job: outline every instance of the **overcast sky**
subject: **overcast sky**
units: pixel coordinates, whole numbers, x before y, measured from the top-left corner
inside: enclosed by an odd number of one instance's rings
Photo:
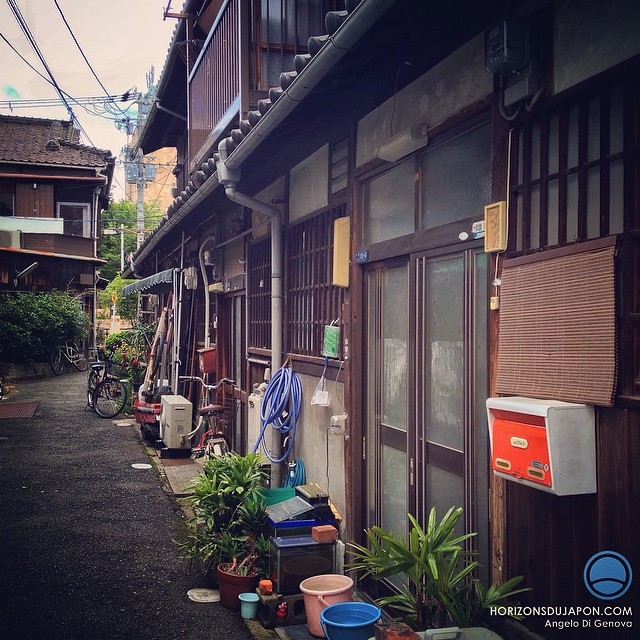
[[[12,110],[5,102],[9,100],[58,99],[56,88],[27,65],[11,47],[15,48],[36,70],[48,79],[48,73],[18,23],[10,5],[17,5],[30,32],[59,87],[74,98],[103,96],[104,92],[90,68],[111,95],[121,94],[135,87],[143,93],[147,91],[147,74],[155,67],[155,83],[159,80],[176,22],[175,18],[163,20],[163,11],[169,0],[0,0],[0,114],[9,115],[70,119],[69,111],[61,102],[54,106],[22,108],[17,101]],[[80,134],[82,143],[110,150],[114,156],[119,157],[121,149],[127,142],[126,134],[115,127],[115,117],[106,112],[101,116],[88,113],[84,108],[69,102],[84,132]],[[119,169],[114,190],[115,200],[123,199],[123,173]],[[85,61],[61,15],[59,7],[91,67]],[[171,11],[180,10],[183,0],[173,0]],[[104,111],[99,103],[96,110]]]

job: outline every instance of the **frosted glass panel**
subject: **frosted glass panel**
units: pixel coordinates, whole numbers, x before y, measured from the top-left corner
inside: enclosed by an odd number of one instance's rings
[[[588,139],[588,161],[590,162],[600,158],[600,102],[598,97],[594,97],[589,102],[589,116]]]
[[[364,224],[363,237],[366,244],[371,244],[413,233],[415,229],[414,161],[410,160],[395,167],[368,182],[364,187]]]
[[[559,205],[558,200],[559,196],[558,185],[558,180],[551,180],[548,185],[548,214],[547,237],[547,245],[550,246],[557,245],[559,241],[558,235],[559,219],[558,211]]]
[[[534,187],[531,191],[531,204],[530,237],[530,248],[540,248],[540,187]]]
[[[578,178],[576,174],[570,174],[567,179],[567,234],[566,241],[571,242],[578,240]]]
[[[551,117],[549,125],[549,138],[548,169],[550,174],[558,173],[559,167],[559,120],[557,114]]]
[[[438,520],[442,519],[448,509],[453,506],[464,506],[464,489],[462,477],[451,473],[435,466],[429,465],[427,469],[427,504],[436,508]],[[458,522],[456,528],[457,533],[461,535],[464,531],[463,528],[462,517]]]
[[[517,227],[516,242],[516,246],[517,250],[522,250],[522,239],[523,209],[522,194],[518,193],[516,197],[516,221]]]
[[[568,135],[568,153],[567,168],[575,168],[578,164],[578,143],[579,139],[578,132],[578,107],[572,107],[569,112]]]
[[[535,124],[532,128],[532,137],[531,144],[532,148],[531,153],[531,179],[539,179],[540,175],[540,124]]]
[[[382,511],[381,524],[382,528],[400,535],[406,536],[407,515],[408,511],[407,504],[407,486],[406,479],[407,475],[406,460],[406,453],[388,446],[382,446]]]
[[[423,177],[422,182],[422,203],[421,224],[424,230],[454,221],[474,216],[483,217],[483,207],[491,201],[490,134],[490,127],[486,125],[463,134],[426,151],[422,158]]]
[[[405,430],[407,427],[407,307],[408,295],[407,272],[406,267],[384,271],[383,313],[383,369],[382,392],[382,423]]]
[[[621,158],[612,162],[610,166],[610,186],[609,219],[609,233],[611,234],[623,232],[623,162]]]
[[[426,378],[427,394],[426,421],[429,441],[438,443],[457,450],[463,450],[463,434],[464,408],[460,400],[463,396],[464,366],[464,308],[463,291],[464,265],[462,256],[448,259],[434,260],[427,264],[427,339],[430,356],[430,361],[423,364],[429,369]]]
[[[376,450],[376,396],[375,392],[376,372],[376,339],[370,338],[367,342],[367,365],[366,370],[368,394],[366,399],[367,413],[367,437],[366,441],[367,449],[366,454],[368,460],[375,460]],[[367,336],[376,336],[376,273],[369,273],[367,283]],[[368,478],[369,482],[367,496],[368,500],[369,522],[375,522],[376,502],[376,480],[375,465],[369,469]]]
[[[594,167],[588,171],[587,176],[587,237],[592,239],[600,236],[600,174],[599,167]]]

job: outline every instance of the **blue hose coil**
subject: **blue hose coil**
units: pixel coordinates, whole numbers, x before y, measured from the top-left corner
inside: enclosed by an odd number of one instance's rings
[[[302,402],[302,387],[300,379],[291,367],[282,367],[274,375],[269,382],[263,396],[260,409],[261,427],[260,433],[253,450],[256,453],[260,445],[268,459],[273,463],[280,463],[287,459],[293,449],[297,424],[301,410]],[[281,457],[276,457],[270,452],[266,443],[265,435],[266,429],[270,425],[283,436],[287,436],[287,445]]]

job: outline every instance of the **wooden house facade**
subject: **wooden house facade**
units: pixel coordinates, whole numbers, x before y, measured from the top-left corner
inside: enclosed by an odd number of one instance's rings
[[[108,207],[115,160],[110,152],[79,144],[79,131],[70,122],[50,119],[9,116],[0,116],[0,291],[65,291],[77,296],[95,327],[95,294],[99,268],[104,262],[100,257],[101,212]]]
[[[425,3],[412,0],[315,1],[187,0],[181,9],[153,109],[139,141],[145,153],[175,145],[179,187],[163,221],[133,257],[132,273],[150,279],[168,268],[191,279],[189,288],[179,283],[181,326],[180,374],[197,373],[198,349],[216,346],[215,378],[226,374],[238,382],[243,409],[232,446],[245,451],[251,444],[249,407],[252,390],[288,359],[303,380],[303,410],[291,456],[305,461],[308,479],[325,486],[343,519],[341,539],[360,542],[363,529],[374,524],[405,534],[409,512],[423,522],[432,506],[442,513],[452,504],[464,507],[464,530],[478,532],[472,543],[481,556],[481,579],[500,582],[516,574],[525,576],[526,619],[502,629],[505,637],[582,637],[587,619],[591,638],[615,637],[599,620],[637,623],[638,583],[604,596],[587,580],[591,560],[600,552],[616,552],[636,571],[640,561],[632,527],[639,514],[640,317],[639,270],[640,8],[628,0]],[[550,476],[549,462],[528,461],[522,474],[496,463],[488,425],[487,398],[515,397],[592,407],[590,489],[559,490],[586,458],[576,459],[577,440],[553,455],[562,474]],[[620,607],[594,618],[564,607],[602,607]],[[327,406],[310,403],[321,379],[330,393]],[[326,326],[339,330],[336,352],[326,356]],[[557,628],[567,618],[582,628]],[[288,470],[277,464],[276,481]]]

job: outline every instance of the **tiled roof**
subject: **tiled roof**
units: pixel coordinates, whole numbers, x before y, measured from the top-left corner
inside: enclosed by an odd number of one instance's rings
[[[311,36],[308,41],[308,54],[296,55],[294,61],[295,70],[280,74],[280,87],[270,89],[268,99],[258,100],[258,110],[249,112],[247,119],[240,122],[238,129],[233,129],[224,141],[229,152],[236,148],[256,126],[263,117],[283,94],[292,84],[296,78],[318,53],[328,40],[342,25],[350,16],[363,0],[344,0],[345,11],[329,11],[325,17],[325,27],[329,33],[321,36]],[[220,153],[214,152],[212,156],[204,161],[184,190],[173,201],[168,207],[166,216],[162,219],[157,227],[150,233],[136,252],[135,256],[138,257],[152,246],[163,234],[165,226],[169,220],[200,188],[217,170],[217,163]],[[168,70],[168,66],[166,62],[161,79],[160,84],[166,83],[165,76]],[[169,54],[176,43],[177,28],[171,43]],[[183,6],[187,7],[188,1]]]
[[[79,144],[79,131],[72,126],[71,122],[58,120],[0,115],[0,163],[26,163],[34,165],[60,165],[92,168],[104,167],[106,161],[112,158],[111,152]]]

